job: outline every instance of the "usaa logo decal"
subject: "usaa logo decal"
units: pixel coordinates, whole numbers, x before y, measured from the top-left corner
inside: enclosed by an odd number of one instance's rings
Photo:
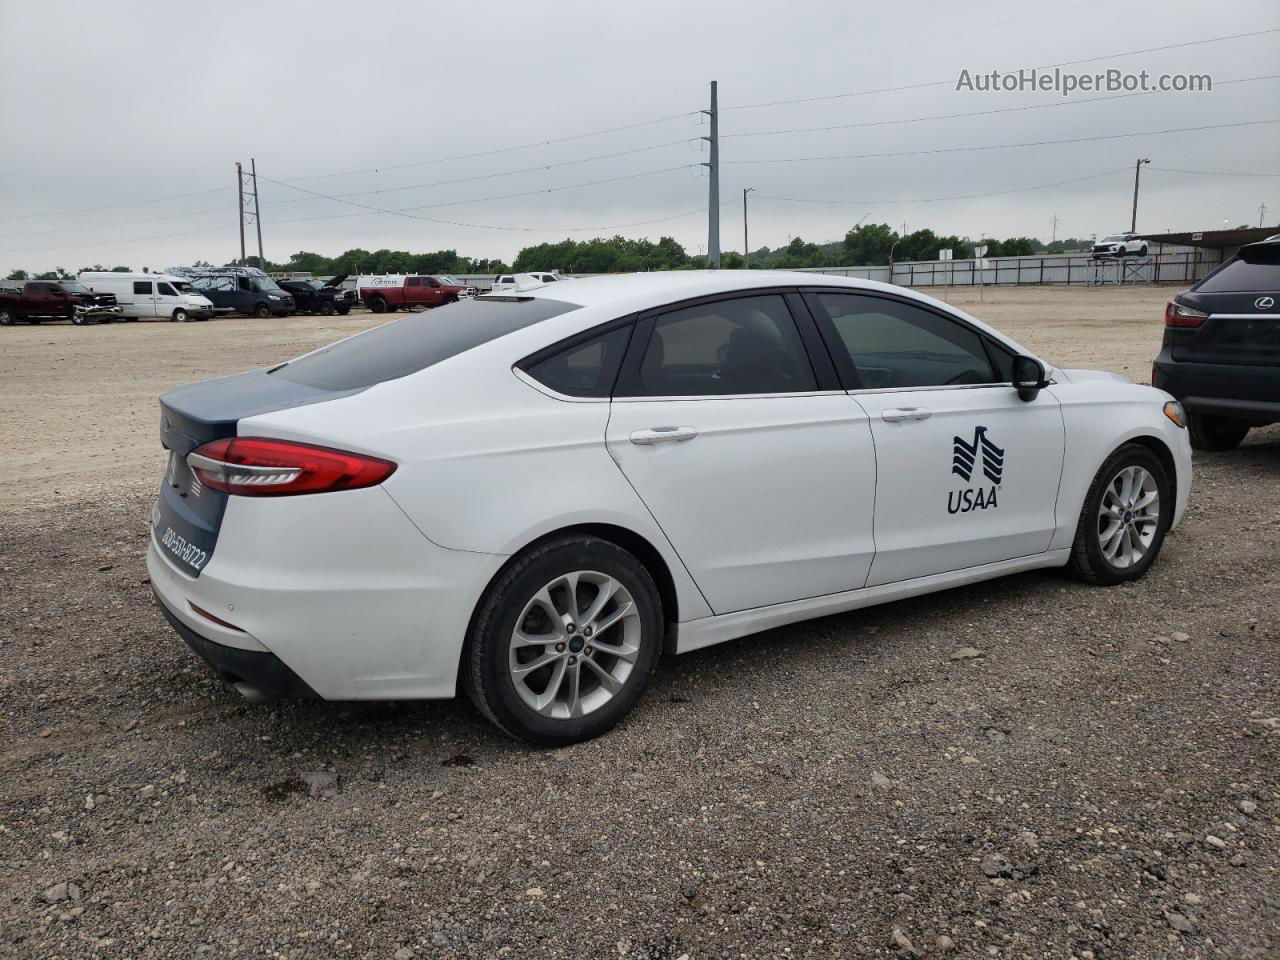
[[[950,514],[967,513],[972,511],[998,507],[997,493],[1003,477],[1005,451],[994,443],[987,435],[987,426],[977,426],[971,443],[958,436],[953,437],[953,450],[952,473],[969,485],[949,492],[947,507]],[[971,485],[976,478],[978,486]]]

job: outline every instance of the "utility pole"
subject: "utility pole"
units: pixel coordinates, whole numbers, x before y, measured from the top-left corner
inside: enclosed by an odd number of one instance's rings
[[[1135,180],[1131,226],[1130,233],[1136,233],[1136,219],[1138,200],[1140,173],[1141,165],[1151,163],[1149,158],[1137,159],[1135,166]]]
[[[1056,230],[1059,223],[1059,219],[1055,213],[1052,219],[1052,235],[1051,242],[1056,242]]]
[[[749,251],[748,232],[747,195],[755,189],[749,187],[743,189],[743,235],[744,239],[743,260],[743,264],[744,270],[748,265]]]
[[[719,213],[718,114],[717,81],[710,81],[710,109],[702,112],[710,117],[710,136],[702,138],[710,143],[709,162],[702,164],[709,169],[708,243],[707,260],[708,266],[718,268],[720,264]]]
[[[1265,202],[1261,202],[1259,209],[1259,222],[1258,226],[1261,227],[1264,225],[1264,221],[1266,210],[1266,206]]]
[[[239,221],[240,249],[240,265],[243,266],[245,261],[244,208],[244,198],[242,166],[240,162],[236,163],[239,201],[238,205]]]
[[[256,160],[251,157],[251,171],[253,186],[254,210],[254,217],[256,225],[259,254],[259,266],[265,273],[266,263],[263,251],[262,235],[257,182],[256,175]]]

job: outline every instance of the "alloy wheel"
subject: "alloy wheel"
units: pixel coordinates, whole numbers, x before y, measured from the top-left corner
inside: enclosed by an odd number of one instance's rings
[[[613,577],[596,571],[578,571],[559,576],[529,598],[516,622],[509,644],[508,673],[518,694],[529,708],[552,719],[573,719],[587,715],[605,705],[622,690],[634,668],[641,650],[642,623],[636,603],[628,590]]]
[[[1106,486],[1099,506],[1097,529],[1098,542],[1105,560],[1118,569],[1129,568],[1141,562],[1152,546],[1160,521],[1160,493],[1155,477],[1142,466],[1132,465],[1122,468]]]

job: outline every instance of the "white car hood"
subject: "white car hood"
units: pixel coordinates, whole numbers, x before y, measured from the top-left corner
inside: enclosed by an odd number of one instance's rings
[[[1057,374],[1070,383],[1079,383],[1089,381],[1105,380],[1126,383],[1133,383],[1133,379],[1125,375],[1109,371],[1078,368],[1070,368],[1066,369],[1056,368]]]

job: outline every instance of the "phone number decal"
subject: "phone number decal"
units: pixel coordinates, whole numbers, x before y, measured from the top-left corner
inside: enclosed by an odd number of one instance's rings
[[[181,536],[177,534],[170,527],[166,527],[163,535],[160,539],[161,545],[171,553],[174,557],[198,571],[202,568],[208,558],[207,552],[189,543]]]

